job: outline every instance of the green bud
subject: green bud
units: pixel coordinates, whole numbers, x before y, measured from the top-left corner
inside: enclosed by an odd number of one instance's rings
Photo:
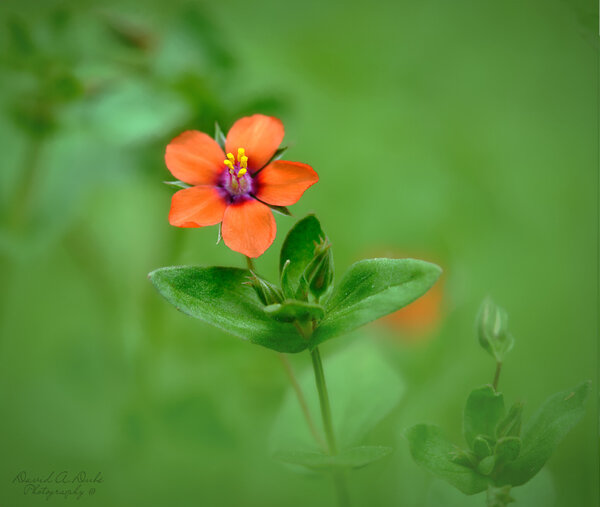
[[[331,250],[331,244],[324,238],[321,242],[315,245],[315,254],[312,260],[306,268],[302,277],[306,282],[308,290],[315,299],[317,301],[331,290],[334,274],[334,269],[333,258]]]
[[[513,461],[517,459],[520,453],[522,444],[520,437],[502,437],[496,444],[494,453],[496,456],[498,461],[505,463]]]
[[[246,285],[251,285],[255,291],[260,301],[266,306],[281,303],[284,299],[280,289],[268,281],[263,279],[251,271],[251,275],[248,282],[245,282]]]
[[[524,404],[521,402],[514,402],[505,418],[499,422],[496,428],[496,437],[499,438],[509,436],[517,437],[520,435],[522,420],[522,413]]]
[[[481,460],[477,467],[477,471],[483,475],[490,475],[493,471],[495,467],[496,463],[496,456],[492,455],[486,457]]]
[[[492,454],[492,449],[489,443],[482,435],[478,435],[473,441],[473,451],[478,458],[484,458]]]
[[[495,304],[490,298],[486,298],[483,302],[480,309],[477,320],[477,326],[479,342],[483,348],[495,358],[497,362],[502,362],[505,356],[513,347],[514,343],[514,339],[508,330],[508,317],[506,311]]]

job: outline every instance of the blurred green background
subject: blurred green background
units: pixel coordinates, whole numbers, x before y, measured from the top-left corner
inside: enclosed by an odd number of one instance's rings
[[[439,424],[459,443],[462,405],[471,388],[492,381],[494,364],[475,342],[474,321],[480,301],[489,294],[508,311],[516,343],[499,383],[508,400],[524,399],[528,416],[549,395],[597,375],[597,8],[584,1],[479,2],[465,1],[292,2],[227,0],[223,2],[7,1],[0,4],[1,281],[0,320],[0,504],[8,506],[62,505],[65,499],[26,496],[13,479],[20,470],[41,474],[54,470],[102,472],[105,481],[82,503],[106,506],[225,506],[334,505],[334,490],[327,479],[295,473],[270,458],[270,432],[289,384],[276,354],[231,337],[175,311],[155,293],[145,276],[154,268],[170,264],[243,265],[241,258],[216,241],[217,229],[178,230],[167,225],[171,190],[160,182],[170,178],[162,157],[170,139],[188,127],[211,132],[216,119],[226,130],[239,116],[260,111],[283,118],[289,150],[286,158],[311,163],[322,179],[291,210],[297,218],[315,210],[332,242],[338,276],[353,262],[366,256],[407,255],[434,261],[444,267],[439,320],[421,331],[377,324],[323,346],[325,361],[357,340],[371,343],[404,383],[404,394],[397,406],[366,439],[396,448],[392,456],[352,475],[349,487],[356,506],[436,506],[438,482],[412,462],[401,431],[419,421]],[[595,395],[585,417],[549,461],[545,478],[556,506],[590,506],[599,504]],[[294,219],[278,216],[278,239],[256,265],[264,275],[274,280],[279,248]],[[290,358],[297,372],[309,367],[308,353]],[[362,382],[349,368],[348,385]],[[518,505],[551,505],[540,499]]]

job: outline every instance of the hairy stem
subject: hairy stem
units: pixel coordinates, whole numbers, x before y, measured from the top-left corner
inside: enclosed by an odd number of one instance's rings
[[[12,210],[12,225],[18,228],[26,223],[30,209],[30,204],[31,198],[38,176],[40,165],[42,147],[44,143],[44,136],[37,135],[31,138],[29,145],[27,146],[20,174],[20,183],[14,195],[14,202]]]
[[[323,424],[327,440],[329,455],[336,455],[338,451],[332,420],[329,398],[321,357],[318,347],[311,351],[311,356],[317,389],[319,396],[320,405]],[[350,507],[350,501],[346,483],[345,476],[343,471],[333,471],[333,478],[340,507]]]
[[[311,353],[311,356],[317,389],[319,397],[322,419],[327,441],[329,454],[333,455],[337,455],[337,446],[332,421],[329,398],[320,353],[318,347],[315,347]]]
[[[253,259],[247,256],[245,256],[246,261],[248,269],[249,270],[254,272],[255,270]]]

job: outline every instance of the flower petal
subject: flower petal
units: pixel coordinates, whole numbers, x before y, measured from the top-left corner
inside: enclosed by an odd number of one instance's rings
[[[222,221],[227,205],[227,203],[216,188],[211,186],[197,186],[181,190],[175,193],[172,198],[169,220],[170,224],[179,227],[200,227],[218,224]]]
[[[297,162],[283,161],[275,161],[259,172],[255,179],[257,186],[256,197],[262,201],[272,205],[285,206],[295,204],[300,198],[305,191],[319,180],[319,176],[309,165]]]
[[[191,130],[185,132],[173,139],[166,149],[165,160],[167,167],[172,174],[178,179],[192,185],[210,185],[215,183],[224,167],[223,163],[225,155],[216,141],[206,134],[198,131]]]
[[[284,128],[282,123],[278,118],[258,114],[251,116],[242,118],[236,121],[229,131],[226,140],[226,151],[237,156],[237,148],[244,148],[245,152],[248,157],[248,166],[251,172],[258,170],[266,165],[279,147],[284,137]]]
[[[270,209],[265,205],[254,199],[248,199],[228,205],[223,218],[222,236],[226,245],[231,249],[252,258],[261,256],[273,242],[276,234],[276,222]]]

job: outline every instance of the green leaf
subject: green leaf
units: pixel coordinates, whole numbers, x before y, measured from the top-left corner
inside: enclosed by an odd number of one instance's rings
[[[289,464],[300,465],[317,470],[347,468],[360,468],[379,460],[387,456],[392,452],[392,448],[381,446],[362,446],[345,450],[336,455],[331,455],[318,452],[302,451],[296,451],[278,452],[273,455],[275,459]]]
[[[249,270],[221,267],[168,267],[158,269],[149,274],[149,278],[163,297],[182,312],[204,321],[236,336],[249,340],[253,343],[278,351],[292,353],[299,352],[307,348],[307,343],[292,324],[281,323],[272,319],[264,312],[264,308],[252,287],[244,284],[250,274]]]
[[[504,417],[505,413],[503,394],[495,392],[492,386],[488,385],[476,389],[471,392],[467,400],[463,416],[463,431],[465,439],[471,449],[474,449],[474,440],[478,435],[490,437],[494,437],[497,424]]]
[[[323,318],[324,314],[324,310],[321,306],[301,301],[287,300],[280,304],[273,304],[265,307],[264,310],[268,315],[274,319],[282,322],[307,321],[317,321]]]
[[[439,277],[441,270],[438,266],[424,261],[409,259],[370,259],[357,262],[350,267],[327,301],[326,316],[315,332],[311,345],[315,346],[322,342],[344,333],[351,331],[361,326],[404,307],[421,296],[430,289]]]
[[[183,182],[183,181],[176,180],[174,181],[164,181],[165,184],[176,188],[183,189],[189,188],[193,186]]]
[[[226,137],[221,128],[218,122],[215,122],[215,132],[214,139],[225,152]]]
[[[318,220],[315,215],[309,215],[297,222],[289,232],[283,244],[280,255],[280,273],[282,273],[284,266],[289,259],[290,262],[286,272],[287,282],[295,295],[300,283],[300,279],[306,268],[314,258],[315,254],[316,245],[322,242],[326,237]]]
[[[397,373],[382,356],[381,350],[372,342],[364,339],[353,343],[332,357],[323,355],[324,370],[331,403],[333,425],[340,451],[361,445],[366,435],[398,404],[404,391],[404,385]],[[271,452],[306,451],[320,452],[322,450],[310,431],[294,391],[290,386],[273,425],[270,441]],[[307,405],[320,434],[324,437],[320,416],[320,406],[312,368],[308,368],[298,376],[299,383],[306,399]],[[361,380],[359,382],[349,382],[350,377]]]
[[[519,436],[521,431],[522,413],[524,404],[521,402],[515,402],[511,407],[506,417],[498,423],[496,430],[496,437],[500,438],[504,436]]]
[[[285,216],[292,216],[292,214],[287,207],[268,204],[266,204],[269,208],[275,212]]]
[[[570,390],[560,392],[550,397],[527,423],[523,431],[521,452],[517,460],[507,464],[503,469],[498,478],[498,484],[509,484],[516,486],[526,483],[540,471],[560,442],[581,419],[585,412],[585,402],[590,390],[590,381],[582,383]]]
[[[419,424],[409,429],[406,434],[410,447],[411,455],[415,461],[435,475],[449,483],[467,495],[472,495],[487,489],[488,479],[468,467],[456,463],[450,460],[456,448],[443,436],[440,427],[424,424]]]

